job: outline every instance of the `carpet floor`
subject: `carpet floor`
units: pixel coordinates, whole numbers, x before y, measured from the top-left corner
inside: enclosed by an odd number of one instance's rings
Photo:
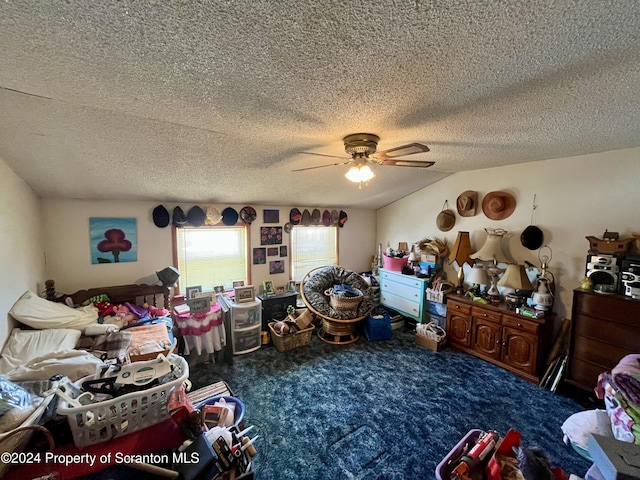
[[[512,427],[522,433],[522,445],[542,447],[551,460],[568,472],[583,476],[591,465],[562,442],[561,424],[571,415],[584,409],[573,400],[541,388],[516,376],[501,368],[467,354],[448,349],[437,352],[415,345],[413,333],[395,329],[392,340],[381,342],[369,342],[363,337],[350,345],[330,345],[313,336],[308,346],[282,353],[270,345],[248,354],[233,356],[233,364],[201,364],[191,368],[190,379],[195,389],[223,379],[246,406],[245,424],[255,426],[251,436],[260,435],[255,444],[258,452],[253,462],[256,478],[262,480],[303,479],[379,479],[402,480],[435,478],[436,466],[470,429],[495,430],[502,436]]]

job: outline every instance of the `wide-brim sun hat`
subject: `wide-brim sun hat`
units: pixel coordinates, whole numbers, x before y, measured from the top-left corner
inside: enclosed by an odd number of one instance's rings
[[[482,206],[483,213],[490,219],[495,220],[502,220],[509,217],[515,209],[516,203],[515,197],[508,192],[502,191],[489,192],[483,199]]]
[[[455,224],[456,220],[455,215],[453,211],[449,209],[446,209],[441,211],[438,215],[436,219],[436,225],[439,230],[445,232],[451,230]]]

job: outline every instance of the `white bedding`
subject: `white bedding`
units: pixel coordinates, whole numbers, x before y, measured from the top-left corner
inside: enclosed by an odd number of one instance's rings
[[[12,317],[21,323],[35,329],[49,329],[70,328],[82,330],[88,326],[96,323],[98,318],[98,309],[91,305],[77,308],[72,308],[62,303],[52,302],[40,297],[32,291],[27,291],[18,299],[9,312]]]
[[[94,374],[102,362],[89,352],[75,350],[81,334],[80,330],[70,329],[24,330],[15,327],[3,348],[0,359],[0,373],[13,381],[24,380],[45,380],[59,373],[68,377],[73,381],[87,375]]]

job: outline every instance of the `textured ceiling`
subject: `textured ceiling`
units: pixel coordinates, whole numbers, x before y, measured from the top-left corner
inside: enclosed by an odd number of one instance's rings
[[[636,0],[461,1],[265,0],[233,1],[23,1],[0,1],[0,157],[42,197],[122,199],[224,204],[270,204],[378,208],[456,172],[640,146],[640,3]],[[298,172],[294,169],[340,161],[300,152],[345,156],[342,136],[359,132],[379,134],[381,150],[412,142],[426,143],[432,150],[408,158],[437,162],[429,169],[374,166],[376,177],[362,189],[344,179],[345,165]]]

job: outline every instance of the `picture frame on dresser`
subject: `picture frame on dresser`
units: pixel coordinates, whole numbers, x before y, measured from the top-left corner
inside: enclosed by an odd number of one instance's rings
[[[202,286],[192,286],[190,287],[186,287],[186,297],[187,299],[191,299],[196,298],[196,294],[202,292]]]
[[[187,304],[190,309],[190,313],[193,314],[207,312],[211,309],[211,296],[205,296],[207,297],[191,298],[186,300]]]
[[[240,303],[251,302],[255,300],[255,290],[253,285],[235,287],[234,290],[235,299],[236,303]]]

